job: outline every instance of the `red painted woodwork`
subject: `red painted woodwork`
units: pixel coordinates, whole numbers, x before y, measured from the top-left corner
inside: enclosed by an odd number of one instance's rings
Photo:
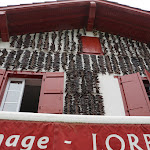
[[[117,34],[137,40],[139,40],[145,42],[149,41],[148,38],[150,38],[150,30],[148,26],[148,25],[150,22],[150,20],[146,19],[147,17],[150,18],[150,13],[139,10],[134,9],[134,8],[119,6],[116,4],[112,4],[108,5],[107,3],[103,2],[97,2],[97,7],[96,12],[95,23],[94,27],[99,30],[103,31],[107,31],[108,33]]]
[[[90,2],[90,6],[89,15],[87,27],[87,31],[92,31],[93,29],[95,17],[96,9],[96,3],[94,2]]]
[[[1,70],[0,68],[0,102],[2,101],[3,95],[4,94],[7,83],[9,77],[18,78],[42,78],[41,92],[40,96],[39,105],[39,112],[44,113],[62,113],[63,111],[63,96],[64,78],[64,74],[59,72],[49,72],[45,73],[41,72],[40,73],[32,72],[24,71],[26,72],[16,71],[9,71]]]
[[[43,72],[38,72],[24,71],[6,71],[6,76],[5,74],[6,78],[10,77],[17,78],[33,78],[42,79],[42,78],[45,73]]]
[[[41,32],[45,32],[49,31],[66,29],[81,28],[86,26],[88,15],[89,6],[89,2],[85,1],[71,1],[67,2],[54,2],[37,4],[27,5],[23,5],[22,7],[18,6],[14,7],[0,8],[0,10],[7,10],[8,18],[9,22],[8,23],[9,27],[10,35],[16,35],[30,33]]]
[[[0,92],[0,104],[1,102],[2,101],[5,90],[9,77],[18,78],[35,78],[42,79],[42,78],[45,73],[40,72],[36,73],[37,72],[22,71],[10,71],[0,70],[0,73],[5,75],[1,78],[0,79],[0,80],[3,79],[3,81],[1,85]]]
[[[106,1],[100,0],[68,0],[70,1],[49,2],[37,4],[15,6],[0,8],[0,11],[6,11],[7,13],[8,24],[9,34],[12,35],[18,35],[22,34],[40,32],[44,32],[56,30],[79,28],[87,27],[87,30],[91,30],[94,28],[98,30],[127,37],[144,42],[150,43],[150,12],[143,11],[135,8],[132,8],[114,3]],[[8,34],[3,34],[3,41],[8,38]],[[6,26],[6,21],[5,24]]]
[[[41,90],[39,104],[38,112],[43,113],[62,113],[63,111],[63,95],[64,79],[64,74],[62,73],[49,73],[47,72],[43,77],[41,88]]]
[[[2,41],[7,42],[9,41],[9,34],[8,29],[7,18],[6,11],[0,11],[0,29]]]
[[[146,70],[145,69],[145,73],[148,79],[148,80],[150,84],[150,73]]]
[[[135,74],[126,75],[118,78],[119,80],[120,85],[122,93],[122,96],[124,101],[126,114],[130,115],[131,116],[149,116],[150,114],[150,106],[148,96],[147,96],[145,88],[139,73],[135,73]]]
[[[0,103],[1,103],[5,89],[7,83],[7,79],[6,70],[0,69]]]
[[[82,43],[82,51],[83,53],[92,54],[98,54],[103,55],[103,54],[101,46],[99,39],[100,38],[95,37],[91,37],[83,36],[81,37]]]
[[[3,82],[4,76],[6,71],[2,69],[0,69],[0,89],[1,87]]]

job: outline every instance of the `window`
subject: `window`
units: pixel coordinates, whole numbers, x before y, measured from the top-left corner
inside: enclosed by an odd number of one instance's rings
[[[139,73],[134,73],[136,74],[132,74],[119,77],[118,78],[120,86],[121,92],[123,99],[125,109],[126,113],[126,115],[135,116],[150,116],[150,106],[149,95],[150,85],[148,79],[150,78],[143,78],[143,81]],[[148,72],[147,73],[148,75]]]
[[[23,72],[17,72],[0,70],[0,86],[1,84],[0,91],[0,97],[1,103],[0,110],[3,111],[11,111],[30,112],[51,113],[62,113],[63,111],[63,96],[64,78],[64,74],[59,72],[55,72],[51,73],[50,72],[44,73]]]
[[[10,79],[10,81],[9,79],[7,85],[4,96],[3,97],[2,103],[0,109],[2,111],[19,111],[20,109],[21,100],[23,95],[24,86],[25,84],[25,80],[23,79],[17,79],[19,80],[14,79]]]
[[[82,43],[82,53],[86,54],[90,54],[103,55],[102,49],[101,46],[99,39],[100,38],[95,37],[91,37],[83,36],[81,37]]]
[[[29,79],[21,78],[23,79],[17,78],[9,78],[7,84],[0,109],[2,111],[14,111],[19,112],[17,111],[24,112],[38,112],[38,106],[40,93],[41,85],[41,79]]]
[[[149,102],[150,100],[150,84],[148,80],[146,79],[141,80],[143,81],[144,86],[146,90],[147,96],[148,94]]]

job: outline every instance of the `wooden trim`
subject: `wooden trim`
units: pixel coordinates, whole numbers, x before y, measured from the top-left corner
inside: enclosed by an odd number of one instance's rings
[[[150,113],[150,104],[148,96],[146,92],[146,90],[143,83],[142,79],[139,72],[137,73],[136,73],[140,88],[143,94],[143,97],[146,102],[146,104],[148,108],[148,109]],[[125,114],[128,116],[130,116],[130,113],[128,107],[128,103],[126,98],[124,89],[122,84],[125,82],[122,82],[121,75],[119,78],[118,76],[118,80],[119,84],[122,97],[125,110]],[[131,73],[130,75],[132,75]]]
[[[121,93],[124,106],[126,116],[131,116],[129,114],[128,107],[125,96],[123,86],[122,88],[122,84],[121,77],[115,77],[118,78],[119,85]]]
[[[104,55],[102,49],[102,47],[100,41],[98,37],[83,36],[81,36],[82,46],[82,51],[80,53],[84,54],[95,55]]]
[[[38,112],[41,113],[59,113],[57,114],[61,113],[62,115],[63,111],[63,99],[64,83],[64,73],[60,72],[61,73],[57,72],[52,73],[48,72],[43,76],[43,80],[41,85],[41,89],[39,101]],[[61,79],[57,85],[56,90],[55,87],[52,85],[56,83],[55,82],[54,80],[57,80],[57,78],[61,78],[62,80]],[[52,80],[51,84],[48,80],[46,83],[46,79],[50,79],[48,78],[52,78],[53,82]],[[51,104],[49,103],[53,103],[53,107],[49,107],[49,109],[47,109],[47,105],[48,106]],[[45,85],[48,85],[48,87],[53,87],[50,89],[46,89],[47,86]],[[55,96],[58,98],[53,98]],[[47,95],[49,95],[48,99],[47,96]],[[54,78],[55,76],[56,78]],[[59,89],[60,87],[60,91]],[[51,99],[50,97],[51,95]]]
[[[78,54],[83,54],[92,55],[96,55],[103,56],[105,54],[101,53],[91,53],[85,52],[81,52]]]
[[[92,2],[90,2],[89,14],[87,26],[87,31],[92,31],[93,29],[95,19],[96,9],[96,4],[93,0]]]
[[[147,79],[149,82],[150,84],[150,74],[145,68],[145,73],[147,77]]]
[[[1,87],[0,92],[0,104],[2,101],[3,97],[7,84],[9,77],[22,78],[35,78],[42,79],[44,74],[45,74],[45,72],[41,72],[35,73],[37,72],[22,71],[6,71],[4,76],[4,80]]]
[[[37,78],[42,79],[42,78],[45,73],[46,72],[40,72],[36,73],[38,72],[23,71],[6,71],[7,76],[9,77],[22,78]]]
[[[58,102],[54,105],[52,105],[56,107],[56,109],[60,109],[55,113],[62,113],[63,111],[63,97],[64,81],[64,73],[62,72],[58,72],[60,73],[56,72],[52,73],[53,72],[40,72],[40,73],[25,71],[6,71],[3,83],[3,85],[0,91],[0,102],[4,103],[3,99],[4,95],[6,92],[6,85],[8,88],[8,82],[10,77],[21,78],[38,78],[42,79],[41,89],[40,93],[39,102],[39,108],[40,110],[40,106],[41,100],[43,103],[43,96],[44,94],[59,95],[59,97],[58,101],[60,101],[60,103]],[[54,78],[55,76],[55,81],[56,81],[58,77],[63,79],[58,87],[61,87],[62,85],[62,89],[60,90],[54,89],[49,91],[49,90],[44,91],[45,85],[45,83],[47,83],[45,80],[45,78]],[[53,81],[53,83],[51,83],[51,87],[53,88],[53,84],[55,84],[54,79],[52,79]],[[56,99],[52,99],[52,103],[53,101],[55,104]],[[53,108],[50,109],[54,110]]]
[[[54,6],[56,8],[55,4],[56,5],[68,5],[70,3],[79,5],[78,4],[78,3],[83,4],[89,4],[89,2],[94,2],[98,4],[105,4],[113,7],[117,7],[121,9],[127,9],[129,11],[134,11],[136,14],[137,12],[142,14],[145,15],[150,15],[150,13],[147,11],[142,10],[137,8],[129,7],[131,6],[126,6],[122,4],[119,4],[112,2],[101,0],[66,0],[64,1],[48,2],[41,3],[29,4],[23,4],[15,6],[0,7],[0,11],[13,10],[29,8],[38,7],[36,6],[42,7],[46,6],[46,7],[50,5]]]
[[[141,86],[146,100],[148,108],[149,108],[149,112],[150,110],[150,104],[148,96],[146,92],[146,90],[143,82],[141,78],[140,73],[137,73],[139,80]]]
[[[15,6],[1,7],[0,10],[1,12],[6,11],[8,15],[8,26],[7,23],[7,16],[6,14],[5,21],[5,26],[6,32],[2,32],[1,36],[3,41],[8,41],[9,39],[9,34],[12,35],[17,35],[38,32],[43,32],[57,30],[61,29],[61,30],[77,28],[82,28],[86,26],[87,24],[87,30],[92,30],[93,26],[98,30],[111,33],[114,34],[118,34],[122,36],[129,37],[133,38],[133,39],[148,43],[150,38],[150,32],[149,27],[150,29],[150,24],[148,20],[150,20],[150,12],[141,10],[136,8],[133,8],[119,4],[114,3],[101,0],[69,0],[65,1],[47,2],[44,3],[30,4]],[[17,18],[19,13],[21,14],[21,12],[25,13],[25,12],[29,11],[32,13],[42,10],[45,8],[47,8],[51,10],[55,9],[56,10],[56,14],[52,17],[50,19],[48,23],[45,19],[43,23],[44,24],[48,24],[47,26],[43,26],[42,23],[38,26],[37,24],[37,31],[36,29],[34,30],[35,25],[39,19],[37,16],[37,19],[33,20],[29,16],[29,23],[31,20],[30,29],[25,22],[21,25],[19,26],[20,22],[24,22],[20,19],[14,21],[10,19],[12,16]],[[114,12],[119,11],[120,16],[125,13],[125,18],[121,20],[123,22],[119,22],[119,26],[122,26],[123,28],[128,30],[128,32],[126,32],[126,30],[123,31],[120,29],[115,28],[115,26],[118,26],[118,22],[119,18],[118,17],[114,15],[116,17],[108,17],[107,15],[107,11],[101,14],[102,13],[97,13],[101,8],[105,7],[109,12],[109,8],[111,8],[113,13]],[[62,25],[62,20],[59,19],[60,14],[59,13],[59,9],[61,8],[65,10],[62,18],[66,16],[67,11],[67,9],[73,9],[68,11],[73,13],[71,14],[67,14],[71,18]],[[80,11],[77,15],[77,19],[73,17],[75,13],[74,14],[72,10],[80,8],[80,6],[87,7],[82,13]],[[127,18],[136,20],[140,23],[127,24],[128,20]],[[84,18],[79,16],[83,13],[86,14]],[[46,18],[49,18],[49,15],[47,13]],[[49,23],[53,22],[53,26]],[[107,18],[109,18],[114,18],[111,20]],[[56,17],[56,21],[52,21],[53,19],[55,20]],[[2,23],[0,21],[0,27]],[[106,15],[106,17],[102,17]],[[50,28],[47,27],[50,26]],[[97,11],[96,9],[97,6]],[[16,24],[17,26],[14,25]]]
[[[49,78],[56,77],[54,78],[64,77],[64,72],[51,72],[51,74],[48,73],[50,72],[46,72],[46,77]]]
[[[3,111],[4,104],[6,103],[6,97],[9,91],[8,92],[11,81],[22,81],[22,86],[20,90],[18,101],[14,102],[17,103],[16,113],[17,112],[21,109],[20,108],[23,95],[23,93],[25,85],[25,79],[21,78],[23,79],[18,78],[20,79],[13,78],[9,78],[8,83],[7,81],[7,86],[6,86],[3,98],[0,106],[0,110]]]
[[[0,8],[0,12],[1,10],[4,11],[12,11],[10,10],[18,11],[16,10],[20,11],[18,10],[24,11],[22,10],[30,9],[30,10],[35,8],[38,9],[46,7],[53,8],[58,8],[66,6],[69,7],[73,6],[77,6],[88,5],[91,0],[68,0],[70,1],[66,1],[56,2],[58,1],[54,2],[46,2],[42,3],[30,4],[22,5],[14,6],[4,7]]]
[[[0,22],[1,20],[0,27],[1,37],[3,42],[8,42],[9,40],[9,33],[8,29],[7,16],[6,11],[0,11]]]

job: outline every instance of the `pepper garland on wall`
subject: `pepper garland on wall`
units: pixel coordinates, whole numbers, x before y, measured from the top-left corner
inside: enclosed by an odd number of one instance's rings
[[[110,34],[101,32],[94,30],[94,34],[95,36],[99,35],[99,37],[104,55],[105,56],[88,55],[82,54],[82,45],[81,36],[86,34],[85,28],[84,30],[77,29],[79,30],[54,31],[50,33],[49,32],[36,34],[29,34],[21,36],[15,36],[11,38],[10,48],[14,50],[6,49],[1,49],[0,54],[0,64],[2,68],[12,69],[11,68],[19,70],[40,71],[61,71],[61,68],[66,73],[65,98],[64,113],[69,114],[77,114],[104,115],[103,98],[101,92],[100,94],[98,75],[99,73],[104,74],[115,74],[119,75],[130,74],[139,71],[142,75],[144,68],[150,71],[150,61],[147,56],[150,56],[150,49],[146,44],[142,43],[129,39],[115,35]]]

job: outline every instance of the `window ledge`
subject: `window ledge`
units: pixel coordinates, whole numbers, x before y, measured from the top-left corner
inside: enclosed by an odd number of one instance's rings
[[[32,113],[14,112],[0,112],[0,120],[9,120],[26,121],[51,122],[56,122],[73,123],[86,123],[103,124],[150,124],[150,117],[140,116],[102,116],[84,115],[78,115],[54,114],[48,114],[36,113],[38,114]]]

